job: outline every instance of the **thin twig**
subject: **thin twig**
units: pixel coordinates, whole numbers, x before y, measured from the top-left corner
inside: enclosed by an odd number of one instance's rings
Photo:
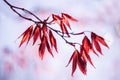
[[[25,19],[26,20],[33,21],[31,22],[38,23],[38,21],[36,21],[30,18],[28,18],[22,15],[16,10],[14,9],[22,10],[23,12],[27,12],[29,14],[33,16],[38,20],[39,20],[39,23],[42,23],[42,20],[34,14],[28,10],[26,10],[26,9],[14,6],[11,4],[6,0],[3,1],[17,14],[21,17]]]
[[[60,32],[62,31],[56,30],[48,26],[47,27],[58,34],[66,43],[74,47],[74,49],[76,44],[81,45],[81,44],[76,42],[72,43],[74,42],[70,42],[64,38],[68,36],[66,36],[59,34],[63,32]]]

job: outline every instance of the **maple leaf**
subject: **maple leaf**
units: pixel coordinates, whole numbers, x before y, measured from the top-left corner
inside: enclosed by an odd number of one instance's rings
[[[72,77],[76,69],[78,56],[79,53],[78,50],[75,50],[72,55],[67,65],[68,66],[69,65],[71,61],[73,61],[72,64]]]
[[[109,47],[105,41],[104,38],[103,38],[100,36],[96,36],[96,40],[102,44],[103,45],[107,47],[108,49]]]
[[[101,53],[102,56],[103,54],[101,48],[99,44],[95,39],[93,42],[97,51],[100,53]]]
[[[56,21],[57,24],[60,25],[60,21],[63,19],[57,15],[53,14],[52,15],[53,21]]]
[[[30,40],[33,29],[33,25],[32,24],[29,28],[18,37],[19,39],[22,35],[23,37],[19,46],[20,48],[22,44],[27,41],[27,45],[29,41]]]
[[[77,23],[78,20],[69,15],[65,13],[62,13],[62,16],[65,18],[67,18],[73,21],[76,21]]]
[[[90,41],[87,36],[85,36],[82,42],[84,48],[87,54],[88,52],[89,54],[89,51],[91,48],[90,49],[91,45]]]
[[[69,28],[70,29],[71,29],[70,24],[67,17],[63,15],[65,14],[62,13],[62,20]]]
[[[47,30],[47,25],[45,23],[42,25],[42,29],[44,36],[46,34]]]
[[[47,36],[46,38],[46,46],[48,51],[52,56],[53,57],[54,57],[52,51],[48,42]]]
[[[53,46],[58,53],[57,49],[57,45],[56,40],[51,30],[49,30],[49,37],[52,48]]]
[[[33,46],[38,38],[39,36],[41,39],[41,31],[40,24],[37,24],[33,32]]]
[[[87,54],[88,53],[89,53],[90,50],[94,52],[92,53],[95,53],[98,57],[98,55],[95,51],[92,44],[88,38],[89,37],[85,36],[82,42],[84,48]]]
[[[65,13],[61,13],[62,17],[62,22],[68,26],[69,28],[70,29],[71,29],[70,24],[68,20],[69,19],[73,21],[78,21],[78,20],[69,15]]]
[[[72,60],[72,75],[71,73],[72,77],[77,67],[77,64],[80,70],[81,70],[83,74],[86,74],[86,62],[84,58],[82,58],[82,57],[78,50],[75,50],[72,55],[67,65],[68,66]]]
[[[78,66],[81,71],[84,75],[86,75],[87,69],[87,63],[85,57],[82,57],[80,53],[78,56]]]
[[[44,34],[41,40],[41,43],[39,47],[39,55],[41,58],[42,60],[45,52],[46,44],[46,40]]]
[[[109,48],[107,44],[104,39],[105,38],[103,38],[92,32],[91,34],[91,38],[94,45],[96,49],[99,53],[103,55],[101,48],[99,44],[100,43],[106,47]]]
[[[80,48],[80,53],[84,59],[89,61],[91,65],[95,68],[95,66],[94,66],[90,56],[86,51],[83,45],[81,45]]]
[[[43,34],[43,36],[41,40],[41,43],[39,47],[39,54],[41,58],[42,59],[43,59],[45,51],[46,47],[48,51],[52,56],[53,57],[54,57],[49,43],[48,40],[47,36],[45,35],[47,34]]]
[[[99,57],[99,56],[96,51],[95,51],[93,47],[93,43],[91,43],[91,47],[90,47],[92,52]]]
[[[78,54],[78,51],[76,49],[73,54],[74,54],[73,58],[72,67],[72,77],[77,67]]]
[[[69,19],[73,21],[78,21],[76,19],[69,15],[64,13],[61,13],[61,17],[57,15],[53,14],[52,15],[53,21],[57,21],[55,22],[62,27],[61,28],[64,28],[65,33],[66,32],[65,28],[66,28],[65,24],[66,25],[70,28],[68,29],[71,29],[70,24],[68,20]],[[63,27],[63,26],[64,26],[65,27]],[[63,29],[62,30],[63,32]]]
[[[60,25],[63,35],[64,33],[67,34],[70,38],[70,36],[64,23],[61,21]]]

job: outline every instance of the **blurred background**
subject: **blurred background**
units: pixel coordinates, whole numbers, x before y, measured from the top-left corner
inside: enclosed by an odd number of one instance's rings
[[[64,42],[60,37],[55,34],[57,39],[58,51],[59,53],[54,52],[54,58],[53,58],[46,52],[45,56],[43,60],[40,59],[38,53],[38,46],[37,44],[33,46],[31,45],[32,39],[27,46],[23,46],[19,49],[19,44],[21,39],[17,39],[19,35],[20,35],[33,23],[25,20],[21,18],[10,9],[8,5],[5,4],[3,0],[0,0],[0,80],[120,80],[120,49],[120,0],[56,0],[23,0],[8,0],[11,4],[27,9],[31,11],[37,15],[42,19],[45,19],[53,13],[55,14],[59,14],[62,12],[66,13],[73,16],[74,17],[80,21],[76,23],[72,22],[71,27],[75,32],[85,31],[89,30],[94,32],[105,38],[110,47],[110,49],[103,47],[102,48],[104,55],[99,57],[92,55],[91,56],[96,69],[94,68],[88,63],[87,68],[87,75],[83,75],[80,71],[78,68],[74,74],[74,77],[71,76],[71,64],[67,67],[65,67],[68,62],[68,61],[72,54],[74,49]],[[31,17],[25,13],[21,12],[22,14],[26,16]]]

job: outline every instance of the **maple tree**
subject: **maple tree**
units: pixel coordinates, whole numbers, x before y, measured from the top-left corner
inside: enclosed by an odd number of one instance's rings
[[[58,53],[57,42],[56,38],[53,33],[53,32],[60,36],[66,43],[75,48],[72,55],[67,65],[68,66],[72,61],[72,75],[71,73],[72,77],[77,67],[78,66],[81,72],[85,75],[86,75],[87,71],[87,62],[88,62],[94,67],[95,67],[92,61],[90,56],[90,52],[92,52],[96,55],[99,56],[98,54],[99,52],[102,56],[103,55],[102,51],[101,46],[102,45],[108,48],[110,48],[109,47],[106,42],[104,38],[91,31],[84,31],[76,33],[70,33],[67,29],[72,30],[71,26],[69,22],[70,21],[78,22],[76,21],[79,21],[70,15],[66,13],[62,13],[59,15],[53,14],[46,19],[44,20],[42,20],[30,11],[23,8],[18,7],[11,4],[6,0],[3,1],[17,14],[24,19],[30,21],[31,21],[35,24],[30,25],[27,30],[26,30],[17,38],[21,38],[22,36],[22,39],[19,46],[20,48],[24,43],[28,44],[29,40],[32,39],[33,39],[33,45],[35,44],[38,39],[40,42],[38,52],[39,50],[39,55],[42,60],[44,58],[45,50],[46,48],[51,55],[51,56],[55,56],[53,54],[52,48],[54,48]],[[84,35],[84,36],[81,43],[73,42],[68,41],[66,38],[71,38],[71,35]],[[20,10],[36,18],[36,20],[27,17],[22,15],[22,14],[17,11],[18,10]],[[59,24],[58,25],[60,28],[60,30],[54,29],[54,28],[50,26],[55,24]],[[87,32],[91,34],[91,35],[90,39],[85,33]],[[79,45],[79,51],[76,47],[76,45]]]

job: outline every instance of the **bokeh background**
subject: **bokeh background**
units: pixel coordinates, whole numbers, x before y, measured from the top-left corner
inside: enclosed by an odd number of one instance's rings
[[[77,32],[83,31],[87,30],[92,31],[104,37],[109,45],[111,49],[108,49],[104,47],[102,48],[104,55],[99,57],[92,55],[91,56],[96,69],[94,68],[88,63],[87,68],[87,75],[83,75],[80,71],[81,70],[77,69],[74,75],[74,77],[71,76],[71,64],[67,67],[65,67],[73,51],[73,48],[66,44],[61,38],[56,35],[59,53],[54,52],[54,58],[53,58],[46,52],[45,56],[43,60],[40,59],[38,53],[38,44],[34,45],[33,47],[31,43],[30,43],[26,46],[21,46],[23,47],[19,48],[20,39],[17,39],[19,35],[27,29],[33,23],[25,20],[21,18],[17,15],[5,4],[3,0],[0,0],[0,80],[120,80],[120,27],[120,0],[7,0],[12,4],[21,7],[23,7],[31,11],[37,15],[42,19],[44,19],[52,14],[52,13],[59,14],[62,12],[67,13],[73,16],[79,20],[79,22],[75,23],[73,22],[71,25],[73,30]],[[31,17],[25,13],[21,12],[22,14],[26,16]]]

